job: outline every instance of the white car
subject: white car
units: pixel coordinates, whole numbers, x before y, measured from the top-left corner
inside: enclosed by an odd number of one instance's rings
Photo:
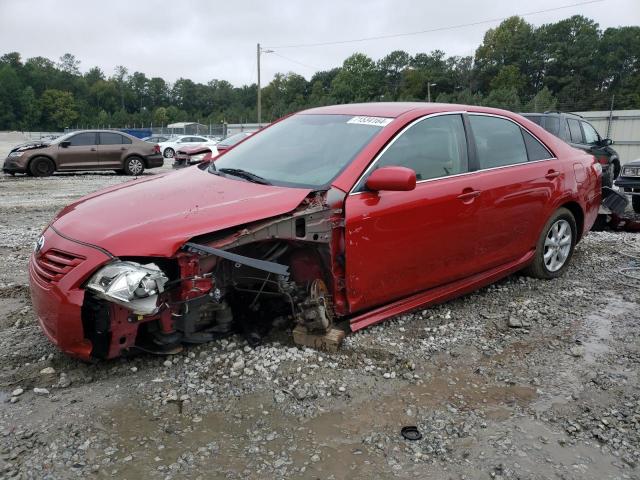
[[[173,158],[179,149],[185,147],[193,147],[199,145],[215,146],[218,142],[203,136],[193,135],[182,135],[180,136],[175,136],[168,139],[167,141],[159,143],[160,150],[165,158]]]

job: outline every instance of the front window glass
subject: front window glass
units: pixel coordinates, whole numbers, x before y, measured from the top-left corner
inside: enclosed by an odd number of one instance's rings
[[[479,165],[481,169],[492,168],[528,162],[528,158],[521,128],[513,122],[505,119],[495,117],[472,115],[470,121],[477,147]]]
[[[241,169],[259,176],[276,185],[315,187],[324,187],[330,183],[390,120],[386,119],[376,124],[371,118],[381,120],[376,117],[361,117],[346,115],[297,114],[277,123],[252,136],[217,159],[210,169],[217,168]]]
[[[81,146],[96,145],[96,134],[92,132],[90,133],[83,133],[77,134],[73,136],[69,139],[70,143],[70,146]]]
[[[376,164],[376,168],[387,166],[402,166],[414,170],[418,181],[463,173],[467,171],[467,150],[465,132],[461,115],[444,115],[425,119],[415,124],[398,137],[396,141],[383,153]]]
[[[582,125],[585,138],[585,143],[590,144],[597,144],[599,141],[599,136],[597,132],[592,125],[586,122],[582,122]]]

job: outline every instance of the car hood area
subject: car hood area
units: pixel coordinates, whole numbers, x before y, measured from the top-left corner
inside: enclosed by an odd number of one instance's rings
[[[33,141],[18,145],[12,148],[10,152],[19,152],[31,150],[38,149],[46,148],[50,146],[50,142],[40,141]]]
[[[199,168],[192,167],[173,173],[158,175],[109,188],[84,197],[63,209],[52,224],[56,231],[71,239],[100,247],[115,256],[171,256],[187,241],[192,237],[284,214],[295,209],[312,190],[306,189],[281,187],[251,183],[243,180],[215,175]]]

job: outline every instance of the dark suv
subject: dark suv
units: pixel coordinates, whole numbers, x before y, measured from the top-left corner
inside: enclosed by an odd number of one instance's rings
[[[57,171],[98,170],[113,170],[130,175],[141,175],[146,168],[162,167],[164,160],[158,145],[154,145],[127,134],[114,131],[89,130],[69,133],[51,140],[41,140],[20,145],[12,149],[4,162],[3,171],[10,174],[23,173],[34,176],[48,176]]]
[[[602,186],[612,187],[614,181],[620,173],[620,161],[618,153],[609,146],[614,143],[609,139],[603,139],[592,125],[579,115],[570,113],[556,112],[546,112],[542,113],[522,113],[523,116],[541,126],[554,135],[575,147],[586,151],[594,156],[602,166]]]

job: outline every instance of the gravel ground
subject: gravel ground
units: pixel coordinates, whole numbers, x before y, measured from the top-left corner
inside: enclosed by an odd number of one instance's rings
[[[338,354],[326,354],[294,346],[288,332],[275,332],[261,347],[252,350],[240,336],[192,348],[172,357],[142,356],[89,365],[67,358],[50,345],[37,326],[29,301],[26,264],[34,239],[59,208],[83,194],[130,178],[107,173],[58,175],[45,179],[0,177],[0,469],[0,478],[193,478],[258,479],[273,478],[346,479],[395,478],[458,479],[639,479],[640,418],[638,302],[640,282],[620,275],[620,269],[639,263],[619,251],[633,252],[640,259],[640,243],[635,235],[609,232],[591,233],[580,243],[565,277],[551,281],[539,281],[516,275],[453,302],[400,317],[348,337]],[[416,424],[423,438],[414,442],[401,438],[400,428]],[[0,142],[0,155],[8,147]]]

